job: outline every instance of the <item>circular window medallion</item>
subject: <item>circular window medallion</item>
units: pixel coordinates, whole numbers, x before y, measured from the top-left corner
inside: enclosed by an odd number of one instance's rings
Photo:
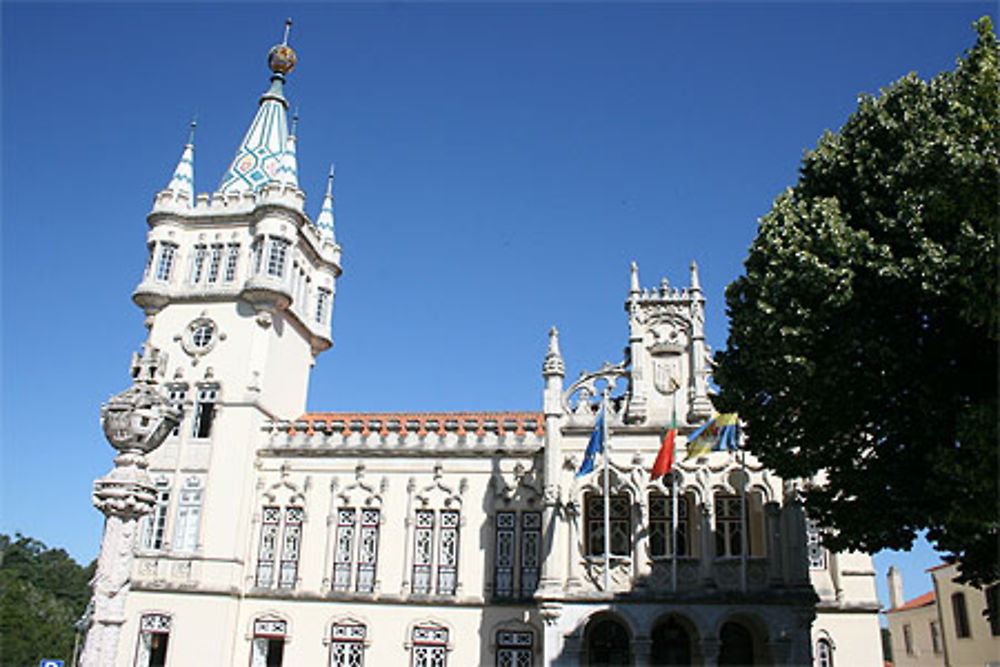
[[[182,336],[176,336],[174,340],[179,340],[185,352],[197,358],[209,352],[214,346],[218,340],[224,340],[226,336],[218,331],[218,327],[214,321],[206,317],[199,317],[190,323]]]
[[[201,322],[192,328],[189,335],[192,347],[202,350],[210,346],[214,339],[215,331],[215,327],[213,323],[209,322]]]

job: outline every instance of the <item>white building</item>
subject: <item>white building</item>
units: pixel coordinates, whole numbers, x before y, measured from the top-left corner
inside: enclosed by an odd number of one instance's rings
[[[132,297],[145,313],[148,341],[134,361],[135,387],[105,406],[105,431],[121,451],[115,471],[98,482],[94,501],[109,516],[95,589],[95,613],[83,663],[98,665],[405,665],[435,667],[628,664],[881,665],[874,569],[868,556],[824,552],[797,499],[795,483],[781,481],[750,457],[718,452],[677,464],[673,477],[650,480],[649,469],[676,409],[681,460],[689,433],[711,416],[703,296],[693,264],[688,287],[641,288],[635,266],[626,296],[628,358],[568,383],[554,329],[542,367],[542,409],[535,413],[305,413],[307,380],[316,356],[331,346],[331,318],[342,250],[334,238],[332,176],[318,217],[310,219],[297,181],[294,132],[288,133],[283,84],[296,56],[285,44],[270,53],[271,85],[217,192],[194,195],[192,143],[188,143],[168,187],[156,195],[149,219],[149,263]],[[609,435],[609,558],[605,559],[603,470],[576,478],[605,386],[610,392],[606,421]],[[183,417],[174,429],[166,403],[182,408]]]

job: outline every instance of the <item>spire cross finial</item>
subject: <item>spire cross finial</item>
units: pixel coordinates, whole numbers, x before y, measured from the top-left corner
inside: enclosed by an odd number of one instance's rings
[[[291,18],[288,18],[285,23],[285,29],[284,36],[282,44],[287,46],[291,26],[293,22]]]
[[[298,107],[296,107],[292,119],[291,135],[295,136],[297,132],[297,126],[299,119],[299,112]]]
[[[195,114],[190,123],[189,137],[188,142],[189,145],[194,145],[195,134],[197,122],[197,114]]]

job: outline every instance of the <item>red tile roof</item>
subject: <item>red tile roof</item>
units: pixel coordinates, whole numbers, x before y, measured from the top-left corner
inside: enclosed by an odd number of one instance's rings
[[[927,606],[934,603],[935,599],[935,594],[933,590],[909,601],[898,607],[887,610],[885,613],[891,613]]]
[[[937,565],[927,569],[926,572],[930,572],[935,571],[954,564],[955,563],[941,563]]]
[[[519,436],[531,432],[540,436],[545,432],[544,414],[539,412],[504,411],[500,412],[407,412],[361,413],[315,412],[306,413],[292,424],[289,431],[293,433],[302,422],[306,422],[306,432],[340,430],[346,434],[358,430],[365,435],[375,432],[386,435],[393,430],[403,435],[412,432],[422,435],[433,432],[443,435],[451,430],[461,437],[470,432],[480,435],[492,430],[500,434],[511,432]]]

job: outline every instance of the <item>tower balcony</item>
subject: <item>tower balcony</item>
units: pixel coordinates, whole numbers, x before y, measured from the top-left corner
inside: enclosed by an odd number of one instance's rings
[[[240,297],[254,306],[256,310],[271,313],[288,308],[293,300],[291,289],[286,278],[281,276],[275,276],[260,272],[252,275],[244,284]]]
[[[133,302],[141,308],[147,314],[153,314],[160,311],[170,301],[171,293],[170,287],[167,283],[154,280],[150,278],[145,278],[136,288],[132,295]]]

